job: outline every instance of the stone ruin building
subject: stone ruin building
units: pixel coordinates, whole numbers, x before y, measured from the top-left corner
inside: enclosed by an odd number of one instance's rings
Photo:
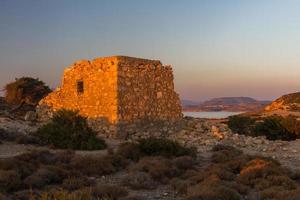
[[[179,96],[174,90],[173,75],[171,66],[164,66],[160,61],[143,59],[123,56],[115,56],[111,57],[97,58],[92,61],[84,60],[79,61],[64,70],[62,85],[39,102],[39,108],[47,108],[48,111],[55,111],[63,108],[73,110],[78,110],[80,114],[90,119],[104,121],[112,125],[134,123],[143,120],[151,121],[164,120],[176,121],[182,118],[181,106]]]

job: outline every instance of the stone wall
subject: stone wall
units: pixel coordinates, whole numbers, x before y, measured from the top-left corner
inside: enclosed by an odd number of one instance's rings
[[[121,127],[129,123],[138,123],[146,121],[168,120],[173,121],[182,119],[181,106],[178,94],[174,90],[172,67],[168,66],[163,66],[160,61],[156,61],[129,57],[121,56],[110,57],[94,59],[92,62],[85,60],[77,62],[69,68],[65,69],[61,88],[58,88],[39,102],[39,113],[43,113],[41,108],[47,107],[51,112],[62,108],[73,110],[78,110],[80,114],[93,120],[100,121],[102,125],[106,122],[109,124],[122,124]]]
[[[163,66],[160,61],[156,61],[126,57],[120,57],[118,64],[118,115],[119,121],[133,121],[143,119],[150,119],[158,120],[156,119],[167,120],[178,119],[182,117],[181,110],[181,106],[178,94],[174,92],[173,75],[172,68],[169,66]]]
[[[112,123],[117,121],[117,70],[117,58],[105,58],[103,59],[96,59],[91,62],[85,60],[79,61],[64,70],[64,74],[62,83],[62,87],[57,89],[42,100],[38,105],[43,106],[47,105],[51,110],[55,111],[63,108],[73,110],[78,110],[80,114],[89,118],[102,118]],[[78,93],[77,83],[83,80],[83,93]]]

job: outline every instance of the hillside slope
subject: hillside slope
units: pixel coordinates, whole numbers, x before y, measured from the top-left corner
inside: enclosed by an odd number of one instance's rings
[[[296,92],[298,93],[293,93],[285,95],[282,96],[271,103],[264,108],[265,111],[274,111],[279,110],[288,111],[299,112],[300,110],[300,92]]]

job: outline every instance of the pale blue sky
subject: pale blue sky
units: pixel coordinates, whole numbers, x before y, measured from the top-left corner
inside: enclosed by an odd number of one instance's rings
[[[161,60],[165,64],[171,64],[174,70],[176,90],[180,93],[181,98],[196,100],[204,100],[212,97],[229,96],[249,96],[261,99],[273,99],[285,93],[300,91],[300,1],[294,0],[189,0],[185,1],[177,0],[97,0],[0,0],[0,87],[17,77],[26,75],[40,78],[53,87],[59,85],[63,69],[77,60],[113,55],[124,55]]]

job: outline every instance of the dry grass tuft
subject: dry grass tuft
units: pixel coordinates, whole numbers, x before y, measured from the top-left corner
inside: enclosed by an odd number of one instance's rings
[[[181,170],[185,170],[192,169],[196,164],[196,162],[194,158],[190,156],[183,156],[175,158],[173,160],[174,165],[179,169]]]
[[[122,184],[131,188],[132,189],[136,190],[145,189],[151,190],[156,188],[157,184],[155,181],[153,181],[149,174],[148,174],[144,172],[137,172],[133,173],[129,173],[122,181]]]
[[[139,145],[137,143],[127,142],[119,145],[117,149],[116,154],[122,156],[124,158],[129,159],[135,161],[139,160],[142,156],[142,154],[140,150]]]
[[[137,172],[145,172],[149,174],[155,181],[158,181],[162,183],[167,183],[170,177],[171,178],[179,175],[179,170],[173,165],[171,160],[161,157],[144,157],[137,163],[130,167],[130,171]]]
[[[186,199],[187,200],[200,200],[198,199],[205,200],[215,200],[219,199],[226,200],[241,200],[241,196],[238,192],[233,189],[222,184],[218,181],[214,181],[209,180],[211,181],[204,181],[201,183],[188,188],[188,195]]]
[[[71,191],[77,190],[84,187],[89,187],[94,185],[95,183],[96,182],[89,179],[86,177],[71,177],[63,180],[62,187],[64,189]]]
[[[61,183],[63,179],[67,177],[68,175],[67,171],[64,170],[57,167],[51,166],[48,166],[38,169],[36,172],[29,176],[24,179],[24,184],[29,188],[41,188],[48,185]]]
[[[128,195],[128,191],[124,188],[119,186],[109,185],[105,184],[107,185],[98,185],[94,187],[91,189],[92,193],[93,196],[99,199],[106,198],[113,200],[116,200],[122,197],[126,197]]]
[[[21,184],[21,178],[17,171],[11,170],[0,170],[0,192],[8,192],[16,190],[20,188]]]

